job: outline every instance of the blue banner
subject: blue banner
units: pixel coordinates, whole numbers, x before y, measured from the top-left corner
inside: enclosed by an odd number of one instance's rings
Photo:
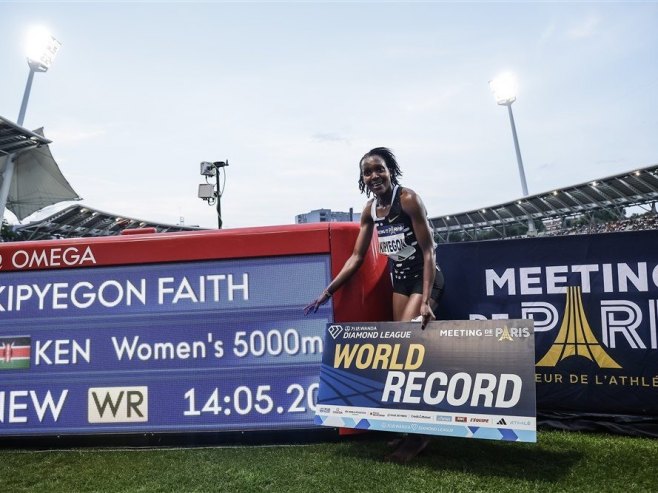
[[[635,232],[446,244],[437,247],[437,257],[446,278],[446,290],[437,315],[443,319],[534,318],[536,353],[537,406],[540,411],[658,416],[658,266],[658,231]]]
[[[325,326],[333,320],[330,302],[309,318],[300,316],[310,294],[320,292],[330,279],[329,255],[315,255],[236,260],[229,260],[63,270],[2,273],[0,283],[0,435],[25,435],[168,432],[270,430],[312,427]]]
[[[391,322],[330,324],[325,335],[325,350],[322,361],[315,423],[326,426],[341,426],[351,428],[513,441],[536,441],[533,326],[531,320],[500,320],[496,321],[451,321],[431,323],[422,331],[418,323],[395,323]]]

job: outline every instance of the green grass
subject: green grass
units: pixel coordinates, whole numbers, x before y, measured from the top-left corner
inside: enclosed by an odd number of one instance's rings
[[[407,466],[384,462],[388,435],[379,434],[333,443],[294,446],[134,449],[107,449],[91,448],[51,451],[19,450],[0,450],[0,482],[4,492],[36,491],[43,492],[169,492],[173,491],[280,492],[482,492],[658,492],[658,441],[653,439],[553,431],[540,431],[538,444],[500,442],[481,440],[435,438],[423,454]]]

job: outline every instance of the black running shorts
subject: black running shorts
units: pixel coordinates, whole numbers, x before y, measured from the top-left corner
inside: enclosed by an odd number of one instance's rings
[[[423,278],[422,275],[416,278],[401,280],[393,280],[393,292],[407,296],[415,293],[423,295]],[[434,283],[432,287],[431,298],[437,305],[443,293],[444,287],[444,277],[439,267],[437,266]]]

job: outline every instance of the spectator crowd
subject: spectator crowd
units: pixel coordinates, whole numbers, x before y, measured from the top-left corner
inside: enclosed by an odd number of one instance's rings
[[[658,215],[652,211],[642,215],[635,215],[631,217],[622,219],[604,222],[590,222],[562,228],[554,228],[541,232],[539,236],[560,236],[565,235],[590,234],[630,231],[658,229]]]

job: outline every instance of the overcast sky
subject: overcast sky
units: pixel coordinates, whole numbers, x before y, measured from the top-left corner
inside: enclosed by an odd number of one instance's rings
[[[216,212],[197,197],[200,161],[229,160],[222,209],[225,228],[293,223],[297,214],[320,208],[361,211],[366,199],[357,186],[359,158],[372,147],[388,146],[396,153],[404,174],[402,183],[421,194],[431,217],[502,203],[522,196],[507,111],[495,103],[487,82],[503,71],[516,72],[520,88],[513,108],[530,193],[537,193],[658,163],[658,2],[595,3],[301,2],[0,2],[0,116],[16,121],[28,71],[23,48],[26,30],[35,23],[49,27],[62,46],[49,73],[36,74],[24,126],[34,129],[43,125],[56,161],[85,204],[114,214],[167,223],[216,227]]]

